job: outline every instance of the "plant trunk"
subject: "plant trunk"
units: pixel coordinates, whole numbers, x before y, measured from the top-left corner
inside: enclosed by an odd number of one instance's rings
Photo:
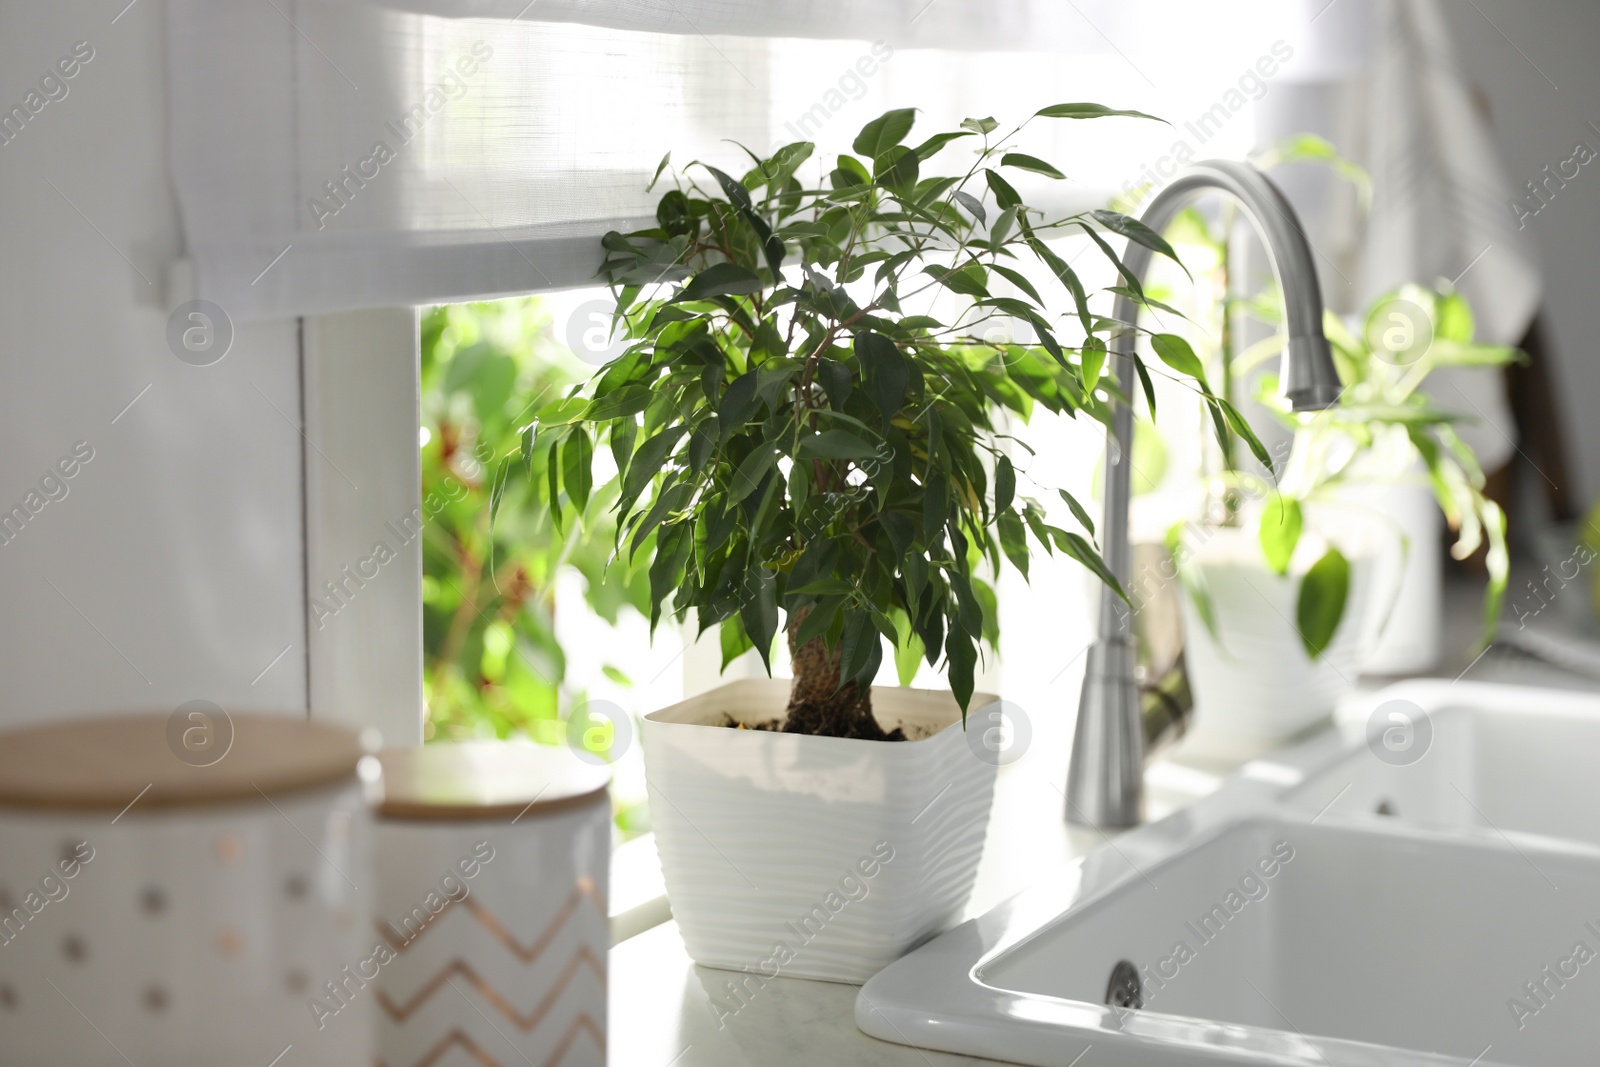
[[[821,636],[811,639],[804,646],[796,647],[796,634],[808,611],[797,612],[789,621],[788,637],[793,669],[793,678],[783,731],[787,732],[868,740],[905,740],[904,733],[898,728],[886,734],[872,714],[870,687],[862,688],[852,681],[839,685],[841,649],[828,650]]]

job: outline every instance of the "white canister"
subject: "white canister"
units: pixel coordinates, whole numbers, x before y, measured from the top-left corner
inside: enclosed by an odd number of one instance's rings
[[[220,1062],[341,1066],[370,1062],[373,1041],[365,996],[343,977],[372,943],[364,893],[371,888],[364,804],[355,773],[361,752],[354,733],[289,716],[234,714],[196,703],[169,715],[133,715],[28,728],[0,736],[0,1048],[4,1067],[124,1067],[127,1063],[206,1067]],[[351,989],[335,1017],[320,1019],[310,1006],[329,981]]]
[[[608,770],[570,749],[523,742],[461,742],[383,751],[384,795],[376,827],[377,883],[376,934],[388,951],[377,982],[380,1063],[386,1067],[418,1067],[443,1061],[550,1067],[604,1067],[605,1055],[608,874],[611,842]]]

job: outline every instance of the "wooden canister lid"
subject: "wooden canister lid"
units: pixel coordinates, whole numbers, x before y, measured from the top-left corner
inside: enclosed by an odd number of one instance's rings
[[[385,749],[378,755],[383,767],[383,800],[378,809],[380,818],[417,820],[510,820],[547,813],[602,799],[610,779],[609,767],[585,762],[567,747],[542,745],[529,741],[464,741]]]
[[[305,719],[302,714],[225,713],[212,704],[192,709],[187,705],[172,713],[141,713],[30,726],[0,733],[0,805],[40,809],[125,809],[137,802],[134,811],[274,798],[282,794],[336,783],[353,776],[363,752],[355,731]]]

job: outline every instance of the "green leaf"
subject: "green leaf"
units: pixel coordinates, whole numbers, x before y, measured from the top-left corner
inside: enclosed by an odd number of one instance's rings
[[[1147,402],[1147,408],[1150,418],[1154,420],[1156,413],[1156,398],[1153,383],[1143,360],[1135,354],[1132,358]]]
[[[989,240],[991,247],[997,248],[1003,244],[1016,224],[1018,208],[1014,207],[1010,209],[1003,209],[998,215],[995,223],[990,231]]]
[[[1028,154],[1011,152],[1003,155],[1000,162],[1002,166],[1011,166],[1037,173],[1056,179],[1065,179],[1066,175],[1054,166],[1046,161]]]
[[[499,508],[508,479],[512,460],[508,457],[502,461],[497,469],[492,482],[489,513],[491,528]]]
[[[1013,187],[996,171],[985,168],[985,174],[986,180],[996,199],[997,205],[1003,209],[1017,207],[1022,204],[1021,197]]]
[[[980,223],[986,223],[986,211],[980,199],[970,193],[958,190],[951,194],[953,200],[960,204]]]
[[[890,339],[872,331],[864,331],[855,337],[854,352],[863,369],[866,389],[887,424],[904,404],[911,377],[909,362]]]
[[[878,642],[878,633],[871,625],[871,616],[865,612],[853,611],[847,613],[838,651],[840,667],[838,682],[840,687],[854,678],[868,660],[870,653],[869,646]]]
[[[768,173],[770,190],[776,191],[775,187],[784,183],[813,154],[814,143],[801,141],[788,144],[776,149],[763,169]]]
[[[795,635],[795,643],[797,647],[803,647],[815,638],[824,636],[834,628],[834,624],[838,619],[843,600],[842,597],[821,597],[812,610],[800,624]]]
[[[874,160],[874,182],[895,192],[906,192],[915,185],[918,177],[918,157],[914,151],[904,146],[897,145],[890,148]]]
[[[1027,547],[1024,524],[1015,511],[1009,509],[999,513],[996,521],[1001,547],[1005,555],[1022,575],[1026,579],[1028,575],[1029,555]]]
[[[852,156],[841,154],[836,157],[836,169],[833,173],[839,175],[848,185],[869,185],[871,181],[871,175],[861,161]]]
[[[784,252],[783,241],[772,233],[770,226],[760,214],[756,212],[748,192],[745,188],[719,169],[702,163],[703,167],[717,179],[728,199],[740,213],[755,233],[762,246],[768,266],[774,279],[779,278]]]
[[[923,494],[922,532],[925,540],[931,543],[945,523],[949,512],[949,485],[942,472],[934,471],[929,474],[930,480],[926,482]]]
[[[994,494],[995,498],[994,507],[997,514],[1007,511],[1015,498],[1016,479],[1014,467],[1009,457],[1002,455],[996,459],[995,471]]]
[[[1019,272],[1000,263],[991,264],[991,269],[1015,285],[1032,299],[1040,306],[1045,306],[1046,302],[1029,280]]]
[[[650,192],[669,164],[671,154],[669,150],[661,159],[649,183],[646,188],[646,192]]]
[[[1087,338],[1081,353],[1081,375],[1085,393],[1092,393],[1098,384],[1106,362],[1107,352],[1104,343],[1097,338]]]
[[[1058,493],[1063,501],[1067,504],[1077,521],[1093,536],[1095,529],[1094,522],[1082,504],[1071,494],[1062,488]]]
[[[1117,116],[1143,118],[1165,123],[1166,120],[1135,110],[1115,110],[1096,103],[1066,103],[1049,106],[1036,112],[1036,117],[1082,119],[1086,119]]]
[[[1092,320],[1087,301],[1087,295],[1077,275],[1065,261],[1033,233],[1022,219],[1026,242],[1037,258],[1047,266],[1072,296],[1081,323],[1086,334],[1092,334]]]
[[[1171,368],[1179,373],[1193,378],[1204,386],[1205,380],[1203,365],[1187,341],[1178,335],[1167,333],[1159,333],[1151,338],[1152,347],[1160,359]]]
[[[1435,315],[1434,338],[1464,345],[1471,345],[1475,332],[1474,318],[1469,304],[1460,293],[1452,291],[1437,296],[1434,306]]]
[[[1286,575],[1296,546],[1301,536],[1303,521],[1302,509],[1298,501],[1275,491],[1268,497],[1261,516],[1258,537],[1265,558],[1271,571],[1281,576]]]
[[[667,426],[643,442],[632,459],[627,475],[622,478],[622,496],[635,498],[653,478],[660,473],[669,454],[686,429],[682,424]]]
[[[720,437],[717,416],[712,415],[700,422],[692,432],[688,454],[689,468],[695,474],[702,474]]]
[[[757,391],[760,376],[758,370],[750,370],[734,380],[726,389],[718,406],[718,418],[722,437],[724,441],[741,428],[753,417],[759,404]]]
[[[719,627],[719,635],[722,658],[721,670],[725,671],[730,664],[741,655],[753,647],[753,643],[745,631],[739,617],[735,616],[722,621]]]
[[[889,148],[900,145],[914,124],[916,108],[903,108],[891,110],[866,124],[852,143],[852,151],[874,159]]]
[[[991,117],[983,118],[968,118],[961,121],[960,126],[964,129],[980,134],[988,134],[998,128],[998,122]]]
[[[1232,404],[1220,398],[1214,398],[1215,405],[1220,409],[1225,421],[1235,435],[1245,442],[1255,459],[1270,472],[1274,472],[1272,456],[1248,423]]]
[[[925,653],[922,641],[915,633],[911,632],[907,623],[905,632],[895,644],[894,657],[898,684],[903,687],[908,687],[913,683],[920,667],[920,661]]]
[[[581,426],[575,428],[562,445],[563,482],[570,500],[581,511],[586,507],[592,486],[592,463],[593,447],[590,437]]]
[[[1090,211],[1091,216],[1108,229],[1140,245],[1165,256],[1183,268],[1181,261],[1172,247],[1163,237],[1138,220],[1117,212],[1101,209]]]
[[[801,438],[797,455],[801,458],[815,458],[837,460],[852,460],[869,458],[877,454],[874,446],[846,430],[830,429]]]
[[[939,151],[946,144],[954,140],[972,135],[971,132],[965,131],[961,132],[945,132],[934,135],[913,150],[919,160],[925,162]]]
[[[963,712],[963,719],[969,706],[974,688],[974,676],[977,657],[976,642],[959,623],[952,622],[946,638],[945,647],[949,681],[953,692]]]
[[[651,595],[650,614],[652,634],[660,619],[661,606],[668,594],[676,590],[681,583],[684,567],[693,549],[692,530],[688,524],[676,524],[662,530],[659,536],[655,558],[651,561],[648,574]]]
[[[594,422],[606,422],[637,414],[646,408],[652,398],[652,392],[642,385],[629,384],[591,402],[583,413],[583,420]]]
[[[959,294],[980,299],[989,297],[982,268],[974,263],[960,268],[954,268],[935,265],[928,265],[923,268],[923,274],[933,278],[947,288]]]
[[[747,573],[742,589],[740,615],[745,630],[770,676],[771,670],[770,658],[778,623],[778,609],[775,596],[776,580],[772,573],[757,565]]]
[[[1056,543],[1057,547],[1086,567],[1105,585],[1125,601],[1129,599],[1099,553],[1079,535],[1051,527],[1050,531]]]
[[[543,427],[549,428],[568,424],[583,419],[590,404],[582,398],[574,396],[561,399],[543,407],[534,413],[534,421]]]
[[[1122,259],[1104,238],[1090,225],[1080,222],[1078,226],[1113,264],[1126,284],[1127,289],[1140,304],[1145,303],[1142,285],[1136,275],[1126,265]]]
[[[838,361],[826,358],[822,358],[817,361],[816,378],[821,383],[831,405],[836,409],[842,409],[853,389],[853,376],[849,367]]]
[[[674,300],[680,302],[706,299],[713,296],[748,294],[761,290],[764,286],[759,276],[747,268],[731,262],[724,262],[711,265],[695,275],[682,288]]]
[[[1330,548],[1305,575],[1301,582],[1296,608],[1296,623],[1307,656],[1315,662],[1331,643],[1343,616],[1349,589],[1350,564],[1337,549]]]
[[[629,467],[638,433],[638,425],[631,417],[612,424],[610,435],[610,447],[614,461],[617,467],[618,477],[625,475]]]
[[[536,432],[536,424],[530,423],[519,432],[519,456],[523,464],[525,475],[531,480],[533,476],[532,463],[534,444]]]
[[[770,445],[763,444],[758,446],[742,460],[728,483],[727,499],[729,504],[737,503],[749,495],[761,482],[774,465],[778,454]]]
[[[1124,296],[1140,305],[1162,311],[1187,321],[1191,321],[1188,316],[1173,306],[1151,297],[1140,289],[1136,289],[1126,286],[1110,286],[1105,289],[1112,294]],[[1092,230],[1085,228],[1085,232],[1093,234]]]

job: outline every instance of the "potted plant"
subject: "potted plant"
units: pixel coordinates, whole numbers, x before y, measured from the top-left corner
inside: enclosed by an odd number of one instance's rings
[[[1293,445],[1277,486],[1230,467],[1219,478],[1236,506],[1225,524],[1176,528],[1168,538],[1186,585],[1187,658],[1197,704],[1192,743],[1196,749],[1246,749],[1282,740],[1327,714],[1398,619],[1411,626],[1427,611],[1404,598],[1428,595],[1427,582],[1406,577],[1438,566],[1435,532],[1425,521],[1436,505],[1457,535],[1452,554],[1465,559],[1484,547],[1489,578],[1483,606],[1483,644],[1493,638],[1509,570],[1503,512],[1483,494],[1484,473],[1454,427],[1463,417],[1438,409],[1420,387],[1437,367],[1501,367],[1519,357],[1516,349],[1474,343],[1473,317],[1465,300],[1451,289],[1407,285],[1374,301],[1357,331],[1330,313],[1323,324],[1345,387],[1338,405],[1309,419],[1293,417],[1274,399],[1275,377],[1262,375],[1256,397],[1293,431]],[[1280,349],[1282,336],[1274,336],[1239,355],[1232,371],[1240,379]],[[1271,321],[1275,304],[1271,297],[1254,302],[1258,315]]]
[[[1042,504],[1021,495],[1001,420],[1045,410],[1109,420],[1106,338],[1119,325],[1094,314],[1080,277],[1047,243],[1065,232],[1084,234],[1120,268],[1106,232],[1172,256],[1168,243],[1132,219],[1109,210],[1052,218],[1027,206],[1013,179],[1061,179],[1054,165],[1021,151],[990,117],[910,143],[914,111],[902,108],[867,123],[847,153],[817,168],[811,143],[786,144],[739,176],[693,162],[660,197],[653,229],[606,235],[603,273],[616,290],[615,326],[630,344],[593,382],[539,411],[497,476],[547,478],[553,500],[584,522],[606,512],[617,529],[614,567],[647,569],[653,625],[665,615],[719,633],[725,662],[753,647],[767,665],[776,639],[789,644],[793,681],[740,681],[644,718],[643,738],[654,825],[670,900],[690,953],[700,964],[859,982],[957,915],[974,883],[996,768],[992,730],[963,730],[973,691],[980,647],[997,639],[991,576],[1004,556],[1025,573],[1030,551],[1062,552],[1107,578],[1085,509],[1063,493],[1081,531],[1050,524]],[[947,670],[950,692],[873,687],[888,641],[904,682],[922,658]],[[1027,345],[982,341],[984,323],[999,316],[1027,323],[1038,341]],[[1089,103],[1045,107],[1034,118],[1146,117]],[[924,173],[934,158],[966,148],[969,156],[947,176]],[[597,488],[592,468],[602,454],[615,471]]]

